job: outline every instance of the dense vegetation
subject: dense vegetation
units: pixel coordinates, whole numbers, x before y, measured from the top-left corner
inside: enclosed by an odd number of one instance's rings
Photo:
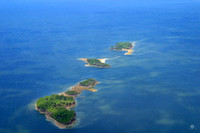
[[[71,95],[75,95],[79,93],[75,91],[71,91],[69,90],[65,92],[66,94]]]
[[[75,112],[73,110],[69,110],[63,107],[57,107],[59,108],[54,108],[53,112],[49,115],[56,120],[61,123],[67,124],[74,120],[75,120]]]
[[[97,81],[95,79],[91,78],[88,79],[83,81],[79,83],[79,85],[84,86],[92,86],[93,87],[96,83]]]
[[[64,123],[62,124],[67,124],[74,120],[75,118],[75,112],[73,110],[69,110],[64,107],[69,106],[76,103],[74,102],[76,101],[72,98],[74,97],[68,97],[61,95],[54,94],[56,95],[47,96],[39,98],[36,104],[38,108],[41,112],[47,112],[53,118],[59,122]]]
[[[98,59],[90,58],[92,59],[87,59],[88,63],[91,65],[93,65],[99,67],[109,67],[111,66],[105,63],[100,62]]]
[[[116,43],[116,45],[115,46],[111,46],[111,49],[118,50],[126,49],[130,49],[132,47],[132,43],[128,42],[119,42],[121,43]]]

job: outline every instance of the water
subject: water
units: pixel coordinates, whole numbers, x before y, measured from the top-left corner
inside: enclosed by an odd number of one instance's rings
[[[6,1],[2,0],[0,4],[0,102],[0,132],[11,133],[42,133],[46,132],[53,133],[57,132],[60,133],[66,132],[77,133],[100,133],[104,132],[123,133],[145,133],[149,132],[156,133],[175,133],[179,132],[184,133],[195,133],[200,132],[200,107],[199,103],[200,99],[200,45],[200,2],[196,0],[190,1],[180,1],[178,0],[165,2],[156,0],[139,2],[132,0],[126,2],[122,1],[91,1],[87,0],[81,1],[21,1]],[[82,97],[77,99],[78,103],[76,109],[78,121],[76,127],[70,129],[64,130],[59,129],[51,123],[46,121],[46,117],[34,110],[34,103],[40,97],[64,91],[84,78],[92,78],[98,79],[101,83],[96,86],[97,92],[83,92]],[[94,58],[112,58],[120,56],[121,57],[106,62],[113,67],[106,69],[102,69],[90,67],[84,67],[84,62],[77,60],[77,58],[93,57]],[[109,50],[110,46],[122,41],[136,41],[135,52],[132,56],[123,56],[124,52],[118,52]]]

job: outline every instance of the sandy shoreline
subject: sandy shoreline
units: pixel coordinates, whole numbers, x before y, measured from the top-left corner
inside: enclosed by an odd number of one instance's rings
[[[131,54],[135,51],[131,49],[122,49],[122,51],[128,51],[123,55],[133,55]]]

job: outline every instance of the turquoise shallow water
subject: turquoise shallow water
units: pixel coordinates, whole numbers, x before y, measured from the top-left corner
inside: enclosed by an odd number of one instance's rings
[[[1,115],[0,124],[0,132],[11,133],[16,132],[45,133],[43,132],[56,133],[70,132],[73,133],[100,133],[104,132],[123,133],[145,133],[149,132],[154,133],[196,133],[200,132],[200,77],[200,45],[200,3],[197,1],[177,1],[179,0],[165,2],[153,0],[151,1],[138,2],[131,0],[126,2],[120,1],[39,1],[16,1],[11,2],[7,1],[0,2],[0,84],[0,111]],[[60,130],[51,123],[46,121],[45,117],[34,110],[34,102],[40,97],[64,91],[84,78],[91,78],[95,78],[102,83],[96,86],[97,92],[83,92],[82,97],[77,99],[78,103],[76,109],[78,122],[74,128],[64,130]],[[107,69],[103,69],[88,67],[84,67],[84,62],[76,59],[82,57],[105,58],[118,57],[106,62],[113,66]],[[118,52],[109,50],[110,46],[122,41],[136,41],[135,52],[132,56],[123,56],[124,52]]]

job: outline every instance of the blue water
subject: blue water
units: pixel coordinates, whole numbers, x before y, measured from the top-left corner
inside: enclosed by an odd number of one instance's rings
[[[149,1],[145,0],[141,2],[134,0],[121,1],[87,0],[31,0],[27,1],[23,0],[0,0],[0,102],[0,133],[62,133],[66,132],[71,133],[173,133],[200,133],[200,127],[200,12],[200,1],[196,0],[170,0],[168,1],[154,0]],[[94,78],[101,82],[96,86],[97,92],[83,92],[82,97],[77,99],[78,104],[76,108],[78,122],[74,128],[63,130],[59,129],[50,122],[46,121],[46,117],[34,110],[34,102],[41,97],[64,91],[84,78],[90,78]],[[84,67],[84,62],[76,59],[81,57],[104,58],[108,58],[119,57],[115,59],[106,61],[113,67],[107,69],[103,69],[88,67]],[[123,56],[124,52],[110,51],[109,47],[117,42],[123,41],[136,41],[135,52],[132,56]]]

